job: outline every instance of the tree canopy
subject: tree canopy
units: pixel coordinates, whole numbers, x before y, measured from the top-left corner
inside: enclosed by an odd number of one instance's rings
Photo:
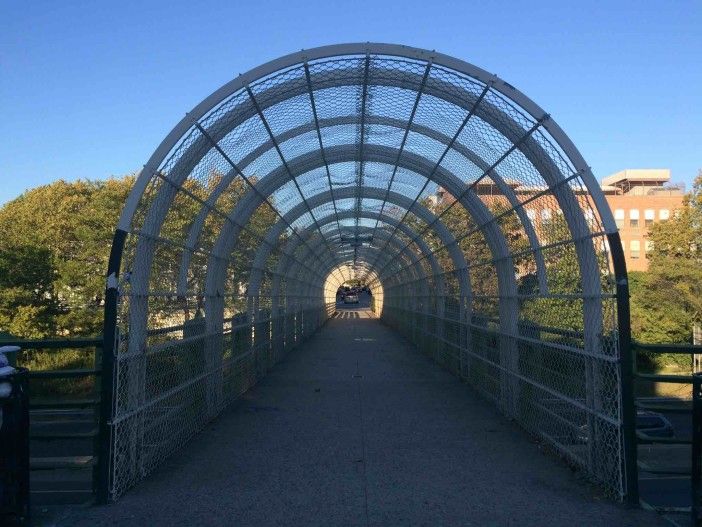
[[[0,331],[24,338],[93,335],[101,333],[104,277],[115,225],[135,178],[131,175],[102,181],[60,181],[30,190],[0,208],[0,325]],[[648,343],[690,342],[692,325],[702,323],[702,174],[701,170],[682,208],[668,221],[654,224],[648,238],[653,244],[648,273],[630,273],[633,338]],[[229,275],[230,280],[245,284],[247,269],[242,262],[248,262],[260,243],[260,238],[277,219],[274,212],[264,204],[255,214],[248,229],[241,236]],[[470,264],[490,261],[490,256],[473,221],[462,207],[454,207],[441,219],[453,233],[474,232],[460,241],[460,246]],[[540,324],[549,325],[551,312],[566,318],[567,326],[577,330],[582,323],[581,306],[569,304],[567,299],[527,300],[522,305],[522,315]],[[555,292],[567,294],[579,289],[576,272],[567,272],[577,265],[576,254],[555,254],[554,258],[546,258],[549,285]],[[197,201],[172,207],[163,227],[172,239],[185,239]],[[474,292],[480,302],[496,302],[496,280],[489,267],[477,265],[470,268]],[[156,261],[164,290],[171,289],[177,278],[180,257],[175,253]],[[516,254],[528,244],[514,215],[505,215],[501,226],[507,234],[510,247]],[[526,258],[515,262],[520,277],[520,294],[528,296],[534,285],[534,263]],[[198,292],[202,286],[207,261],[195,259],[190,266],[187,286],[189,293]],[[450,269],[449,255],[431,229],[423,236],[443,268]],[[247,189],[243,183],[235,181],[217,204],[223,210],[230,210]],[[214,241],[223,218],[207,217],[201,234],[205,246]],[[214,173],[207,183],[193,182],[188,191],[204,200],[222,176]],[[559,240],[563,221],[558,217],[542,232],[545,242]],[[407,222],[419,233],[425,227],[411,215]],[[192,299],[184,301],[181,309],[187,319],[193,306]],[[440,214],[450,203],[442,203],[433,210]],[[275,269],[275,254],[267,263],[269,270]],[[490,204],[499,213],[500,203]]]
[[[134,181],[134,176],[98,181],[81,180],[74,182],[59,181],[30,190],[0,208],[0,232],[4,233],[0,240],[0,328],[18,337],[33,338],[56,336],[94,335],[100,333],[102,320],[101,306],[104,289],[104,275],[115,225],[127,195]]]
[[[654,246],[649,254],[649,270],[645,273],[630,273],[632,328],[634,338],[647,343],[691,343],[693,325],[702,322],[702,170],[693,183],[692,191],[686,195],[683,207],[669,220],[653,225],[648,238]]]
[[[102,311],[106,269],[115,228],[121,211],[135,179],[133,175],[101,181],[80,180],[73,182],[59,181],[30,190],[0,208],[0,307],[0,330],[21,338],[72,337],[102,334]],[[256,211],[249,226],[242,235],[228,277],[239,284],[248,281],[248,269],[240,263],[250,261],[248,255],[260,245],[260,237],[278,218],[266,203]],[[174,290],[183,249],[179,247],[162,247],[155,262],[154,286],[165,291]],[[195,259],[190,266],[187,281],[188,299],[164,298],[186,319],[194,313],[203,285],[206,260]],[[202,205],[193,199],[175,203],[162,227],[170,238],[185,240],[193,217]],[[231,210],[247,189],[243,181],[235,180],[217,202],[221,210]],[[211,214],[205,222],[200,236],[205,247],[213,245],[223,219]],[[206,182],[191,181],[189,191],[204,200],[223,176],[213,172]]]

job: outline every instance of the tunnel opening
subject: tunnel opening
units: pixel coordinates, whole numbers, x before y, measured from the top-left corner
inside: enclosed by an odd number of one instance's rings
[[[373,313],[580,469],[618,500],[634,493],[635,485],[626,272],[615,222],[589,166],[553,119],[513,86],[471,64],[434,52],[389,44],[350,44],[324,47],[288,55],[242,74],[201,101],[167,136],[143,168],[121,214],[110,258],[105,315],[104,391],[111,439],[106,499],[116,499],[142,479],[265,375],[280,359],[307,339],[336,312],[337,289],[353,279],[370,287]]]
[[[346,296],[358,293],[362,294],[367,293],[364,299],[369,306],[367,306],[376,317],[382,317],[383,299],[384,297],[382,284],[377,278],[373,272],[363,273],[365,281],[361,281],[358,277],[362,274],[356,271],[360,269],[365,270],[364,262],[357,262],[356,266],[346,264],[339,267],[330,273],[325,280],[324,293],[324,302],[327,304],[335,304],[337,305],[346,303]],[[356,304],[356,301],[347,303]]]

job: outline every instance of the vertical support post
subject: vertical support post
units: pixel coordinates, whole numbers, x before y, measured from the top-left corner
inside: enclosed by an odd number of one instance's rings
[[[5,525],[26,526],[31,524],[30,511],[29,414],[28,373],[27,368],[19,368],[14,372],[2,377],[4,387],[9,388],[9,392],[4,394],[0,400],[0,413],[2,417],[0,428],[0,463],[2,467],[2,491],[0,507],[0,524]]]
[[[94,488],[97,502],[103,504],[108,503],[111,498],[111,474],[113,465],[112,438],[112,425],[114,393],[115,363],[118,341],[117,316],[119,296],[118,284],[121,261],[127,232],[118,228],[114,236],[108,265],[104,312],[103,343],[102,347],[101,368],[100,412],[99,417],[99,441],[98,462],[94,484]]]
[[[20,484],[20,501],[25,504],[26,510],[23,511],[28,525],[31,525],[30,508],[31,495],[30,490],[31,485],[30,480],[30,443],[29,432],[30,428],[29,397],[29,371],[22,368],[16,375],[17,376],[20,393],[17,401],[19,406],[18,424],[23,436],[21,442],[17,445],[19,450],[18,465],[22,472],[22,476]]]
[[[702,325],[698,324],[694,324],[692,330],[693,342],[693,346],[702,346]],[[693,353],[692,357],[693,361],[693,373],[702,372],[702,354],[698,353]]]
[[[635,357],[632,350],[628,278],[622,245],[618,231],[607,235],[612,257],[616,283],[618,334],[620,358],[619,364],[621,385],[622,427],[623,466],[625,478],[625,502],[638,506],[639,500],[637,455],[636,418],[634,380]]]
[[[702,519],[701,515],[702,511],[702,373],[694,373],[693,378],[692,440],[691,484],[691,525],[697,527],[702,525]]]

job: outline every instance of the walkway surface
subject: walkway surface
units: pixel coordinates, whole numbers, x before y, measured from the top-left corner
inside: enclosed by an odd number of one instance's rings
[[[540,450],[536,443],[453,376],[445,372],[362,309],[341,311],[341,316],[330,321],[307,344],[292,352],[268,376],[148,479],[129,492],[116,504],[75,511],[59,523],[66,526],[146,525],[151,526],[305,526],[415,526],[648,526],[669,525],[654,514],[608,502],[554,457]]]

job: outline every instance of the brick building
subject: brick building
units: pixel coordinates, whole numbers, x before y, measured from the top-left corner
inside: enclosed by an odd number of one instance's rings
[[[683,203],[684,191],[682,187],[669,185],[670,177],[670,169],[627,169],[604,178],[601,186],[619,229],[628,271],[645,271],[648,267],[647,253],[651,248],[651,243],[647,238],[649,227],[656,222],[664,221],[671,217],[675,210],[681,208]],[[533,225],[539,236],[545,232],[545,226],[553,220],[561,212],[553,196],[549,194],[542,195],[544,188],[524,185],[519,182],[507,180],[504,183],[519,201],[529,200],[526,210],[526,215]],[[488,206],[495,205],[511,207],[502,190],[487,177],[473,188]],[[440,186],[436,192],[428,197],[428,204],[433,207],[446,203],[452,199]],[[583,187],[581,194],[575,189],[579,199],[590,200]],[[591,214],[586,220],[595,221]]]
[[[628,271],[645,271],[648,267],[647,253],[652,248],[647,236],[650,226],[657,222],[666,220],[671,217],[674,211],[682,207],[684,194],[682,187],[666,186],[670,179],[670,169],[626,169],[602,179],[602,187],[620,232]]]

